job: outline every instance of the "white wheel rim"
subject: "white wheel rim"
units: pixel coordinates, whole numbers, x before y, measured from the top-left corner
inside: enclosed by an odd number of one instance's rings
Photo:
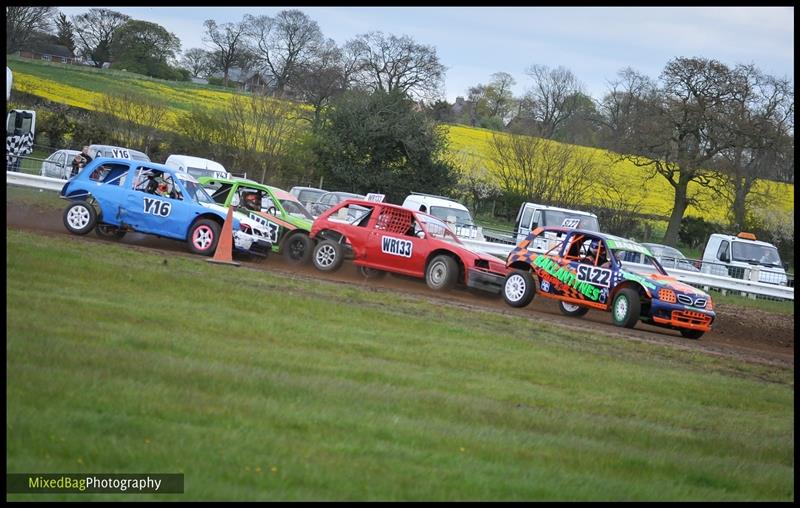
[[[196,230],[193,237],[193,242],[196,247],[201,250],[206,250],[210,245],[213,240],[213,233],[209,227],[202,226]]]
[[[564,309],[568,312],[575,312],[580,309],[580,306],[578,305],[562,302],[562,305]]]
[[[617,300],[615,307],[615,311],[614,309],[616,320],[620,321],[624,320],[627,314],[628,310],[628,302],[626,296],[620,296]]]
[[[71,227],[79,230],[85,228],[88,224],[90,220],[90,215],[88,210],[85,206],[81,205],[82,206],[76,206],[70,209],[67,219]]]
[[[330,245],[322,245],[317,251],[316,258],[317,264],[323,267],[327,267],[331,266],[334,261],[335,257],[335,249]]]
[[[436,261],[430,268],[430,279],[433,284],[438,286],[442,283],[446,276],[447,268],[444,262],[440,261]]]
[[[508,278],[505,284],[504,291],[507,299],[513,302],[521,300],[527,288],[526,280],[520,274],[515,274]]]

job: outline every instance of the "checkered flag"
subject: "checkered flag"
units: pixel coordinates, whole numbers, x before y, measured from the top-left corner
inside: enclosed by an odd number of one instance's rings
[[[18,157],[30,154],[33,150],[33,144],[34,136],[32,132],[30,132],[22,135],[8,136],[6,144],[7,156],[7,166],[15,165],[18,161]]]

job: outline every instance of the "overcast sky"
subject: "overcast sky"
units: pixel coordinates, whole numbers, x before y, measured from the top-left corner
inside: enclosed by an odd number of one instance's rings
[[[217,23],[238,22],[247,14],[273,16],[285,8],[298,8],[318,23],[325,37],[331,38],[340,45],[359,34],[372,31],[411,36],[417,42],[435,47],[441,63],[446,66],[445,95],[451,103],[457,96],[465,96],[469,87],[490,81],[493,73],[501,71],[511,74],[517,82],[513,92],[519,96],[532,85],[525,69],[536,63],[553,68],[563,66],[573,72],[589,95],[599,99],[619,70],[629,67],[656,79],[669,60],[676,57],[702,57],[716,59],[728,65],[753,64],[767,74],[793,78],[794,7],[313,7],[291,6],[287,7],[107,7],[138,19],[160,24],[179,38],[184,50],[203,46],[203,20],[214,19]],[[69,16],[86,12],[89,7],[64,7],[60,10]]]

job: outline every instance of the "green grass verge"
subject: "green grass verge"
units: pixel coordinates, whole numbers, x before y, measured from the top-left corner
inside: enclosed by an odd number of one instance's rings
[[[527,319],[446,306],[437,299],[426,300],[319,281],[298,280],[251,269],[210,265],[200,258],[167,256],[124,246],[7,230],[7,471],[13,472],[184,472],[186,493],[157,499],[362,500],[790,500],[794,498],[793,372],[659,346],[564,330]],[[78,495],[7,495],[7,499],[86,499]],[[153,495],[93,495],[90,499],[155,499]]]

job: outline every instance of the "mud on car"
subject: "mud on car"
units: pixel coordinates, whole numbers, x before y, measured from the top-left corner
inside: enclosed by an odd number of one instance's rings
[[[697,340],[710,329],[715,317],[711,298],[705,292],[671,278],[646,247],[626,239],[592,231],[550,227],[533,230],[507,257],[507,266],[510,270],[504,282],[503,297],[507,304],[516,307],[527,306],[537,293],[545,297],[557,300],[562,314],[574,317],[584,316],[591,308],[611,312],[612,322],[618,326],[633,328],[639,320],[649,324],[679,330],[684,337]],[[544,254],[534,251],[533,244],[540,244],[540,237],[548,237],[551,246]]]
[[[127,159],[98,158],[90,162],[79,174],[67,181],[59,196],[70,201],[63,213],[63,221],[67,230],[76,235],[84,235],[95,229],[97,236],[112,239],[122,239],[127,232],[138,232],[187,242],[191,252],[209,256],[214,254],[228,211],[215,203],[192,176],[160,164]],[[260,257],[266,257],[272,248],[266,228],[240,214],[233,214],[233,249]]]
[[[308,235],[314,218],[297,197],[279,188],[258,183],[250,180],[235,178],[201,177],[197,180],[209,193],[215,202],[224,207],[232,207],[266,228],[274,252],[283,255],[289,262],[301,264],[308,263],[314,246]]]
[[[322,214],[313,224],[310,237],[317,242],[312,255],[313,264],[321,271],[333,271],[338,269],[346,258],[351,259],[365,277],[379,277],[388,272],[425,279],[428,286],[435,290],[449,289],[460,283],[467,286],[496,293],[500,291],[506,272],[503,262],[496,258],[474,252],[466,248],[443,221],[430,215],[391,204],[351,199],[334,206]]]

